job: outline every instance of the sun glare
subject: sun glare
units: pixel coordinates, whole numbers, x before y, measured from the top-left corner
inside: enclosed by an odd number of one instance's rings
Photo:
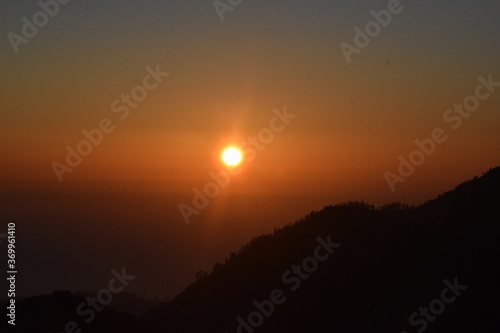
[[[223,153],[222,154],[222,159],[224,163],[230,166],[234,166],[239,164],[242,160],[242,154],[240,150],[236,148],[232,147],[225,149]]]

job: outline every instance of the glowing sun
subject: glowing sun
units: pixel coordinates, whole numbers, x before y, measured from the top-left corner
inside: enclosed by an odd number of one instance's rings
[[[230,166],[235,166],[241,163],[242,159],[242,154],[240,150],[231,146],[223,151],[222,156],[221,156],[224,163]]]

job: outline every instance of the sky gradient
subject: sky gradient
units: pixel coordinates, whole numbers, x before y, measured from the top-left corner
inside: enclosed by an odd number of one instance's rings
[[[255,236],[294,221],[313,210],[348,200],[362,200],[377,205],[395,201],[419,204],[500,163],[500,87],[454,131],[443,119],[444,112],[475,92],[480,74],[500,82],[499,3],[491,1],[401,1],[402,11],[348,64],[339,46],[343,42],[353,44],[356,26],[363,28],[373,18],[369,11],[386,9],[388,1],[244,1],[220,20],[211,1],[73,1],[59,7],[59,12],[15,53],[7,33],[21,34],[23,15],[30,19],[40,8],[36,1],[2,4],[0,28],[5,37],[1,44],[0,135],[0,205],[3,221],[17,220],[20,246],[20,294],[29,295],[60,289],[97,290],[108,281],[110,269],[124,267],[138,277],[129,289],[143,295],[174,296],[193,281],[197,270],[206,270]],[[217,197],[186,226],[178,206],[182,203],[192,205],[193,188],[201,189],[211,180],[209,173],[224,170],[219,157],[225,146],[237,145],[269,126],[275,108],[297,116],[255,156]],[[399,154],[407,158],[416,147],[414,140],[428,139],[435,128],[443,128],[449,137],[393,192],[384,177],[386,171],[397,173]],[[85,138],[81,130],[93,130],[107,117],[115,128],[59,183],[51,163],[65,161],[67,145],[74,148]],[[122,120],[111,104],[142,84],[148,69],[158,67],[169,74]]]

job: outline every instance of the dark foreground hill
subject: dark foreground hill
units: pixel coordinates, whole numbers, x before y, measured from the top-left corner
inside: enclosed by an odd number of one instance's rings
[[[165,303],[140,318],[108,312],[99,320],[100,326],[89,325],[84,332],[164,332],[218,332],[222,333],[283,332],[311,333],[316,332],[462,332],[500,332],[500,270],[499,266],[500,244],[499,230],[500,216],[500,168],[495,168],[481,177],[470,180],[437,198],[417,207],[393,204],[379,208],[360,202],[354,202],[326,207],[268,235],[257,237],[227,258],[225,264],[215,264],[213,272],[207,275],[200,274],[199,279],[171,301]],[[29,298],[23,304],[26,317],[22,322],[41,315],[36,313],[40,304],[31,306]]]

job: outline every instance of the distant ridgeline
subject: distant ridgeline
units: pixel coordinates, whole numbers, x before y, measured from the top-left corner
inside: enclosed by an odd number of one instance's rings
[[[396,203],[377,208],[362,202],[352,202],[326,207],[270,234],[257,237],[227,258],[224,264],[217,263],[210,274],[200,273],[194,283],[172,300],[164,303],[140,317],[107,309],[98,315],[93,323],[85,327],[84,332],[166,332],[185,333],[320,332],[455,332],[500,332],[500,271],[498,262],[500,255],[500,168],[497,167],[419,206],[412,206]],[[28,298],[18,305],[18,332],[63,332],[65,323],[75,317],[74,308],[84,299],[66,291],[50,295]]]

